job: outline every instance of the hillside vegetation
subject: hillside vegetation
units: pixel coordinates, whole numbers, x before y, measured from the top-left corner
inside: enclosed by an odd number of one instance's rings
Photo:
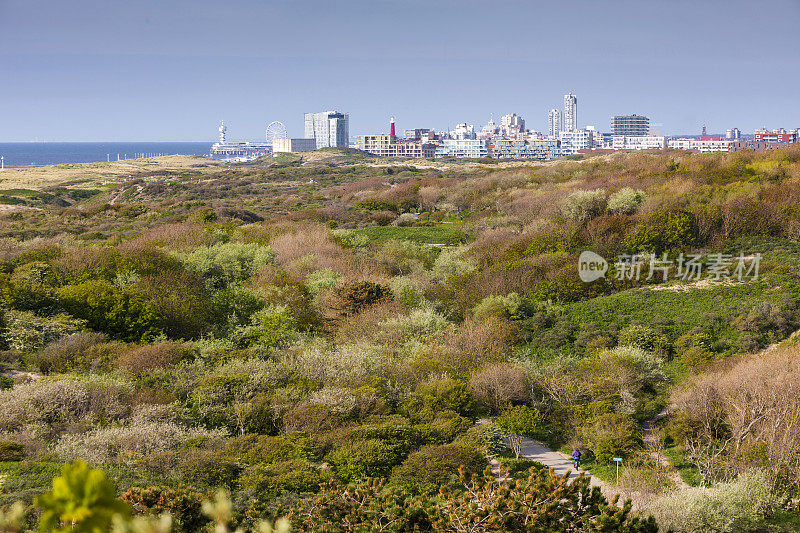
[[[34,184],[19,185],[4,171],[0,196],[0,303],[2,310],[0,369],[0,507],[25,502],[15,519],[31,525],[53,510],[46,493],[55,476],[90,476],[80,460],[105,472],[130,513],[172,515],[172,530],[192,531],[214,522],[251,528],[286,516],[296,530],[477,531],[525,530],[532,515],[585,531],[656,531],[651,514],[665,527],[688,532],[700,522],[717,531],[794,530],[800,477],[795,332],[800,326],[800,148],[775,152],[693,155],[680,152],[632,153],[532,165],[467,163],[442,166],[379,162],[356,151],[331,150],[230,165],[200,160],[170,166],[170,160],[111,180],[107,168],[38,168]],[[571,488],[536,464],[513,458],[500,428],[539,439],[554,448],[581,449],[592,473],[612,481],[612,457],[624,458],[619,490],[635,498],[637,510],[611,504],[582,481]],[[673,261],[697,254],[702,276],[650,275],[650,254]],[[578,257],[588,249],[610,262],[606,276],[586,284],[578,275]],[[483,471],[497,456],[516,479],[500,489]],[[637,255],[643,260],[638,280],[618,258]],[[532,501],[590,502],[525,508]],[[707,275],[728,260],[718,280]],[[667,456],[681,476],[663,465]],[[750,269],[736,276],[737,261]]]

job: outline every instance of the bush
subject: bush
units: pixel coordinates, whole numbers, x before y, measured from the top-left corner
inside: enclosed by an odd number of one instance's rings
[[[486,467],[487,463],[483,455],[473,447],[457,444],[446,444],[425,446],[410,454],[405,461],[394,469],[389,483],[411,487],[421,490],[438,491],[441,485],[451,485],[457,483],[460,467],[469,475],[478,474]]]
[[[248,465],[262,463],[271,463],[288,460],[306,460],[310,458],[311,452],[307,441],[302,436],[278,436],[252,435],[241,436],[227,441],[222,452],[233,460]]]
[[[131,410],[129,405],[131,389],[129,385],[109,379],[93,378],[91,380],[63,379],[51,381],[41,380],[17,385],[13,389],[0,391],[0,430],[15,431],[28,424],[39,425],[42,429],[57,432],[62,431],[67,424],[79,424],[90,423],[100,420],[111,422],[127,416]]]
[[[639,440],[639,430],[635,423],[628,417],[617,413],[606,413],[594,418],[589,424],[578,428],[578,436],[593,453],[598,464],[607,464],[611,462],[611,458],[617,456],[628,457],[635,448]]]
[[[600,215],[607,209],[606,192],[603,188],[593,190],[579,190],[572,193],[563,200],[561,207],[562,212],[566,218],[568,218],[579,221],[584,221]]]
[[[336,449],[328,455],[328,459],[334,466],[337,475],[344,480],[351,481],[367,477],[387,477],[391,471],[393,467],[401,463],[405,457],[404,446],[388,442],[384,440],[373,438],[374,439],[361,440],[346,444]]]
[[[474,396],[495,412],[507,404],[527,401],[530,397],[530,387],[524,369],[506,363],[500,363],[485,367],[474,374],[469,381],[469,387]]]
[[[231,335],[235,343],[241,347],[252,347],[257,346],[265,349],[286,347],[298,338],[297,331],[298,324],[294,317],[290,315],[287,308],[282,305],[271,305],[253,314],[251,325],[238,328]]]
[[[4,333],[5,341],[11,349],[23,352],[28,352],[40,349],[50,343],[84,329],[86,324],[83,320],[79,320],[65,314],[60,314],[44,317],[36,315],[32,312],[5,310],[4,319],[6,325]]]
[[[635,213],[646,197],[646,193],[641,190],[635,190],[629,187],[625,187],[610,196],[608,200],[608,210],[617,213],[629,215]]]
[[[276,254],[269,248],[255,243],[225,243],[197,249],[191,252],[176,255],[184,264],[188,270],[199,273],[221,287],[226,286],[234,282],[246,280],[255,274],[263,266],[273,262]]]
[[[49,344],[40,352],[34,355],[33,362],[42,373],[49,373],[53,372],[64,373],[75,369],[88,370],[89,366],[85,364],[90,357],[91,348],[107,341],[107,337],[102,333],[90,332],[78,332],[59,339]]]
[[[98,428],[84,434],[69,434],[62,436],[55,446],[55,452],[64,460],[68,461],[80,458],[95,465],[125,463],[174,449],[178,445],[197,438],[221,438],[227,434],[223,431],[213,431],[200,428],[187,428],[171,422],[144,422],[127,426]]]
[[[298,493],[315,493],[319,491],[320,484],[332,477],[330,473],[313,467],[304,461],[292,460],[286,460],[269,464],[257,464],[246,469],[240,476],[238,482],[240,490],[253,491],[261,497],[274,497],[284,492]]]
[[[659,256],[664,252],[673,250],[682,251],[690,248],[695,244],[697,235],[697,227],[694,215],[686,211],[674,210],[665,210],[651,213],[628,231],[623,240],[624,247],[633,252],[653,253]]]
[[[9,461],[21,461],[25,455],[24,446],[18,442],[5,440],[0,440],[0,462]]]
[[[522,437],[531,437],[536,436],[537,432],[541,429],[541,413],[536,409],[523,404],[518,406],[509,407],[500,414],[494,421],[497,426],[505,432],[517,459],[521,452],[521,443]]]
[[[447,378],[420,384],[405,403],[404,408],[409,417],[413,418],[423,416],[433,417],[435,412],[452,411],[466,417],[476,416],[477,404],[466,383],[462,381]]]
[[[504,457],[499,459],[500,470],[507,472],[508,476],[512,478],[527,478],[532,468],[537,472],[541,470],[546,470],[550,468],[545,465],[526,458],[510,458]]]
[[[669,341],[666,336],[655,330],[646,326],[635,324],[631,324],[620,332],[618,343],[621,346],[627,346],[636,347],[646,351],[665,354],[669,351],[670,345]]]
[[[172,342],[162,342],[157,344],[134,347],[121,352],[117,361],[117,366],[126,372],[135,376],[140,376],[154,369],[168,369],[173,367],[183,360],[189,359],[192,354],[191,348],[183,344]]]
[[[779,498],[766,474],[757,471],[742,475],[735,481],[716,484],[710,488],[687,488],[662,498],[650,509],[660,525],[678,533],[687,533],[699,531],[713,531],[723,533],[740,533],[764,530],[765,518],[771,515],[779,504]]]
[[[104,281],[91,281],[80,284],[63,287],[59,291],[61,302],[72,315],[85,320],[92,329],[104,332],[115,338],[131,342],[149,342],[160,335],[163,320],[152,304],[139,293],[131,289],[122,289]]]
[[[201,511],[203,501],[212,498],[210,493],[204,494],[185,487],[150,486],[145,488],[137,487],[132,487],[121,495],[120,499],[131,505],[137,512],[153,516],[158,516],[164,513],[169,513],[173,520],[174,533],[193,533],[202,530],[208,521]]]
[[[477,320],[484,319],[491,316],[508,319],[524,319],[533,315],[536,311],[535,305],[527,299],[521,297],[516,293],[511,293],[506,296],[494,295],[487,296],[477,305],[473,308],[473,318]]]

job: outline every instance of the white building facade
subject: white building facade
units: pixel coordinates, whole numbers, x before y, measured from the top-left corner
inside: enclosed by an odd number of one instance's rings
[[[272,149],[273,153],[292,153],[312,151],[316,149],[316,139],[298,138],[275,138],[272,142]]]
[[[346,113],[341,113],[337,111],[327,111],[318,113],[307,113],[304,115],[305,135],[305,139],[315,139],[315,148],[334,147],[349,147],[349,115]]]
[[[638,136],[612,135],[612,148],[616,150],[658,150],[665,149],[667,145],[666,137],[660,136]]]
[[[669,148],[688,150],[695,150],[701,153],[724,152],[729,152],[734,141],[726,139],[711,139],[675,138],[669,140],[667,144]]]
[[[445,139],[436,147],[435,157],[473,158],[473,159],[488,157],[489,153],[487,140],[479,139]]]
[[[578,129],[577,107],[577,97],[571,93],[564,95],[564,130],[568,132],[575,131]]]
[[[560,133],[562,129],[561,124],[561,114],[560,110],[554,108],[549,111],[548,116],[548,137],[554,139],[558,139]]]
[[[593,146],[593,132],[589,130],[575,130],[571,131],[565,130],[560,132],[559,138],[561,151],[562,154],[566,155],[577,154],[580,150],[591,149]]]

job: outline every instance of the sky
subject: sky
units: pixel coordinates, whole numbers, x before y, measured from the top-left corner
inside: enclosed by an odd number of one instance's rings
[[[613,114],[647,114],[662,134],[698,134],[704,123],[712,133],[736,126],[747,134],[758,128],[800,128],[800,0],[749,1],[683,0],[573,0],[567,1],[443,0],[191,0],[0,0],[0,141],[213,141],[221,119],[227,124],[229,139],[262,140],[268,122],[280,120],[293,138],[303,136],[303,113],[333,109],[350,113],[350,135],[388,132],[389,117],[395,115],[398,129],[427,127],[442,130],[464,121],[482,127],[493,112],[495,123],[505,113],[521,114],[530,130],[545,130],[549,108],[563,108],[563,95],[571,91],[578,96],[578,122],[608,132]]]

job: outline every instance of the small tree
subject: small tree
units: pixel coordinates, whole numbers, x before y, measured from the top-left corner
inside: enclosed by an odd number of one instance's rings
[[[513,406],[509,406],[500,416],[495,419],[495,424],[503,430],[506,434],[511,448],[514,452],[517,459],[519,458],[521,451],[522,438],[526,436],[532,436],[541,424],[541,414],[534,408],[525,405]]]

